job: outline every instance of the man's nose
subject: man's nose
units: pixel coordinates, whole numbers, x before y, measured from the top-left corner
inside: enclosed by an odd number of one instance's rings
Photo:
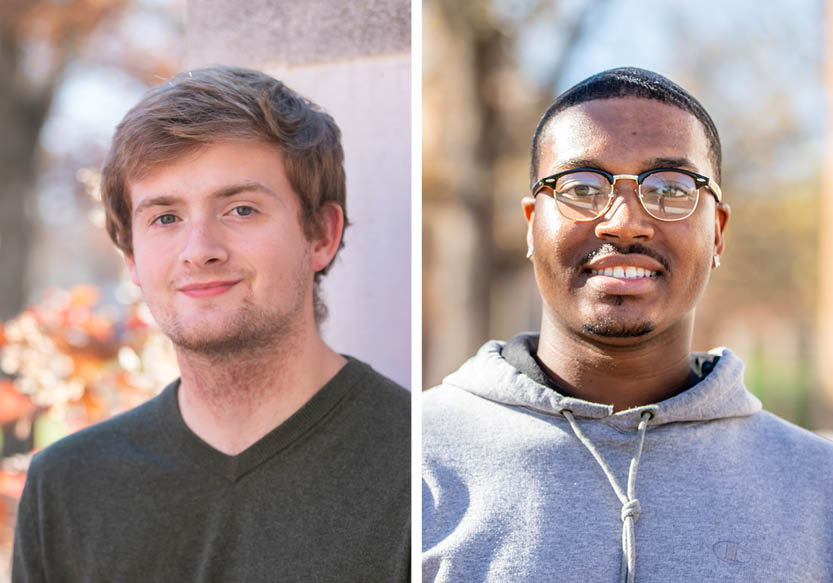
[[[646,241],[652,239],[654,234],[653,220],[643,208],[638,196],[636,181],[630,180],[619,180],[614,187],[615,197],[610,209],[598,220],[595,229],[596,236],[600,239]]]
[[[210,218],[191,220],[186,236],[186,240],[180,255],[182,261],[198,267],[212,264],[225,262],[228,257],[228,252],[220,234],[220,226],[215,224]]]

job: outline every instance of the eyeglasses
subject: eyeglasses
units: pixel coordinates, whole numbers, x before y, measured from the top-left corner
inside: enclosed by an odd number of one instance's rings
[[[719,204],[722,196],[719,186],[711,179],[691,171],[674,168],[659,168],[646,171],[637,175],[625,174],[614,175],[604,170],[589,168],[577,168],[557,173],[541,179],[533,187],[532,192],[534,197],[544,190],[548,190],[556,201],[558,210],[565,218],[580,222],[595,220],[605,214],[612,205],[615,198],[614,185],[618,179],[636,180],[638,197],[643,208],[650,216],[663,221],[678,221],[689,217],[697,207],[700,189],[706,186]]]

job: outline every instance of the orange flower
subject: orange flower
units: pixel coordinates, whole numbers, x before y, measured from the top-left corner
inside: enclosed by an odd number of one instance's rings
[[[13,382],[8,380],[0,380],[0,426],[23,416],[35,408],[30,399],[21,393]]]

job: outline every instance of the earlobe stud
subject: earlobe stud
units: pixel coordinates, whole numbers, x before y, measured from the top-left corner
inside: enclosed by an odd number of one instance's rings
[[[720,257],[718,254],[714,254],[712,264],[714,270],[720,266]]]
[[[526,254],[526,258],[529,259],[531,258],[534,252],[534,248],[533,244],[529,244],[528,249]]]

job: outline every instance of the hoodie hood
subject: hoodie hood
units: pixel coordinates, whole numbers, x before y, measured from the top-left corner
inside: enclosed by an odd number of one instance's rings
[[[621,430],[631,430],[637,427],[644,412],[649,411],[653,415],[648,425],[655,426],[678,422],[693,422],[752,415],[761,410],[761,402],[747,390],[743,382],[744,363],[728,348],[716,348],[708,352],[720,357],[713,370],[701,381],[689,389],[658,403],[615,412],[611,405],[595,403],[563,395],[552,389],[537,382],[519,371],[502,357],[503,342],[492,340],[483,345],[476,354],[459,369],[444,379],[444,384],[456,387],[489,400],[507,405],[526,408],[548,415],[561,415],[564,410],[570,410],[576,417],[601,420]]]

